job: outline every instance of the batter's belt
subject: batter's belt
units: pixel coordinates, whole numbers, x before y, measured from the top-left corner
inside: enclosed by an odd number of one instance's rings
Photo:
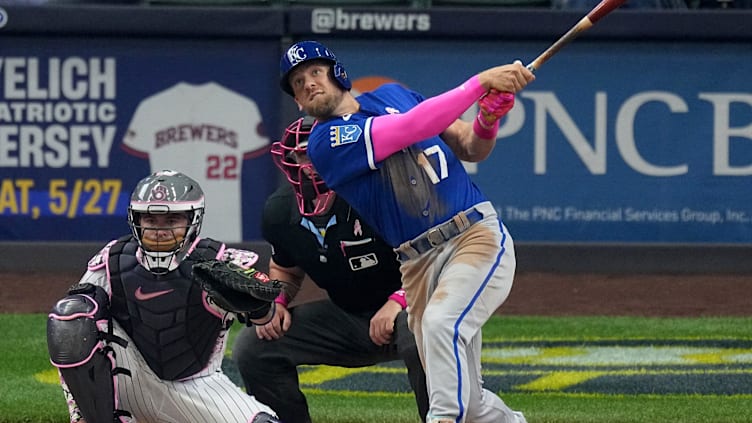
[[[400,245],[395,251],[398,255],[398,259],[403,262],[417,257],[435,247],[440,245],[465,231],[473,224],[483,219],[485,213],[487,215],[494,211],[493,207],[490,202],[483,202],[457,214],[447,221],[431,228],[415,238]]]

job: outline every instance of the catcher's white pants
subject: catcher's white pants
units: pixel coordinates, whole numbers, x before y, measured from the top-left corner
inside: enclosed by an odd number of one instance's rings
[[[224,348],[215,352],[209,367],[214,366],[215,370],[202,372],[203,375],[180,381],[167,381],[159,379],[152,371],[136,348],[134,343],[116,323],[114,329],[116,335],[129,341],[127,349],[113,343],[117,366],[127,368],[132,376],[118,375],[116,389],[119,400],[119,408],[131,412],[134,418],[131,422],[146,423],[248,423],[258,412],[265,412],[276,416],[275,412],[246,393],[229,379],[220,369]]]

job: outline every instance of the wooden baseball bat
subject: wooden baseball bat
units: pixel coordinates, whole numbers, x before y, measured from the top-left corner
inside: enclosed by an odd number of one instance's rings
[[[534,72],[563,47],[576,38],[581,33],[593,26],[599,20],[606,15],[622,5],[627,0],[602,0],[584,17],[567,32],[563,35],[554,43],[527,66],[530,71]]]

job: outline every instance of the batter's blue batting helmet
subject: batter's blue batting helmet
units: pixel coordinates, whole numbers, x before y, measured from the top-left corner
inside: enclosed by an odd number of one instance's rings
[[[322,59],[331,62],[332,66],[332,75],[342,88],[349,91],[352,85],[343,66],[339,62],[336,57],[327,47],[320,43],[315,41],[301,41],[290,46],[280,60],[280,87],[291,96],[295,96],[288,79],[290,73],[294,68],[300,64],[311,60]]]

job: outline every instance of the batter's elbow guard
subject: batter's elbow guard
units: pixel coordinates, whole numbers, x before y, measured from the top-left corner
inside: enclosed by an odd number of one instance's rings
[[[128,370],[116,367],[114,353],[108,343],[116,342],[124,347],[128,345],[126,341],[111,334],[112,323],[109,308],[109,298],[106,292],[100,287],[89,284],[80,284],[71,289],[67,296],[57,302],[49,313],[47,323],[47,343],[51,363],[59,370],[85,421],[90,422],[121,422],[120,416],[129,416],[128,412],[117,409],[118,403],[116,396],[116,374],[131,374]],[[106,325],[108,332],[102,332]]]

